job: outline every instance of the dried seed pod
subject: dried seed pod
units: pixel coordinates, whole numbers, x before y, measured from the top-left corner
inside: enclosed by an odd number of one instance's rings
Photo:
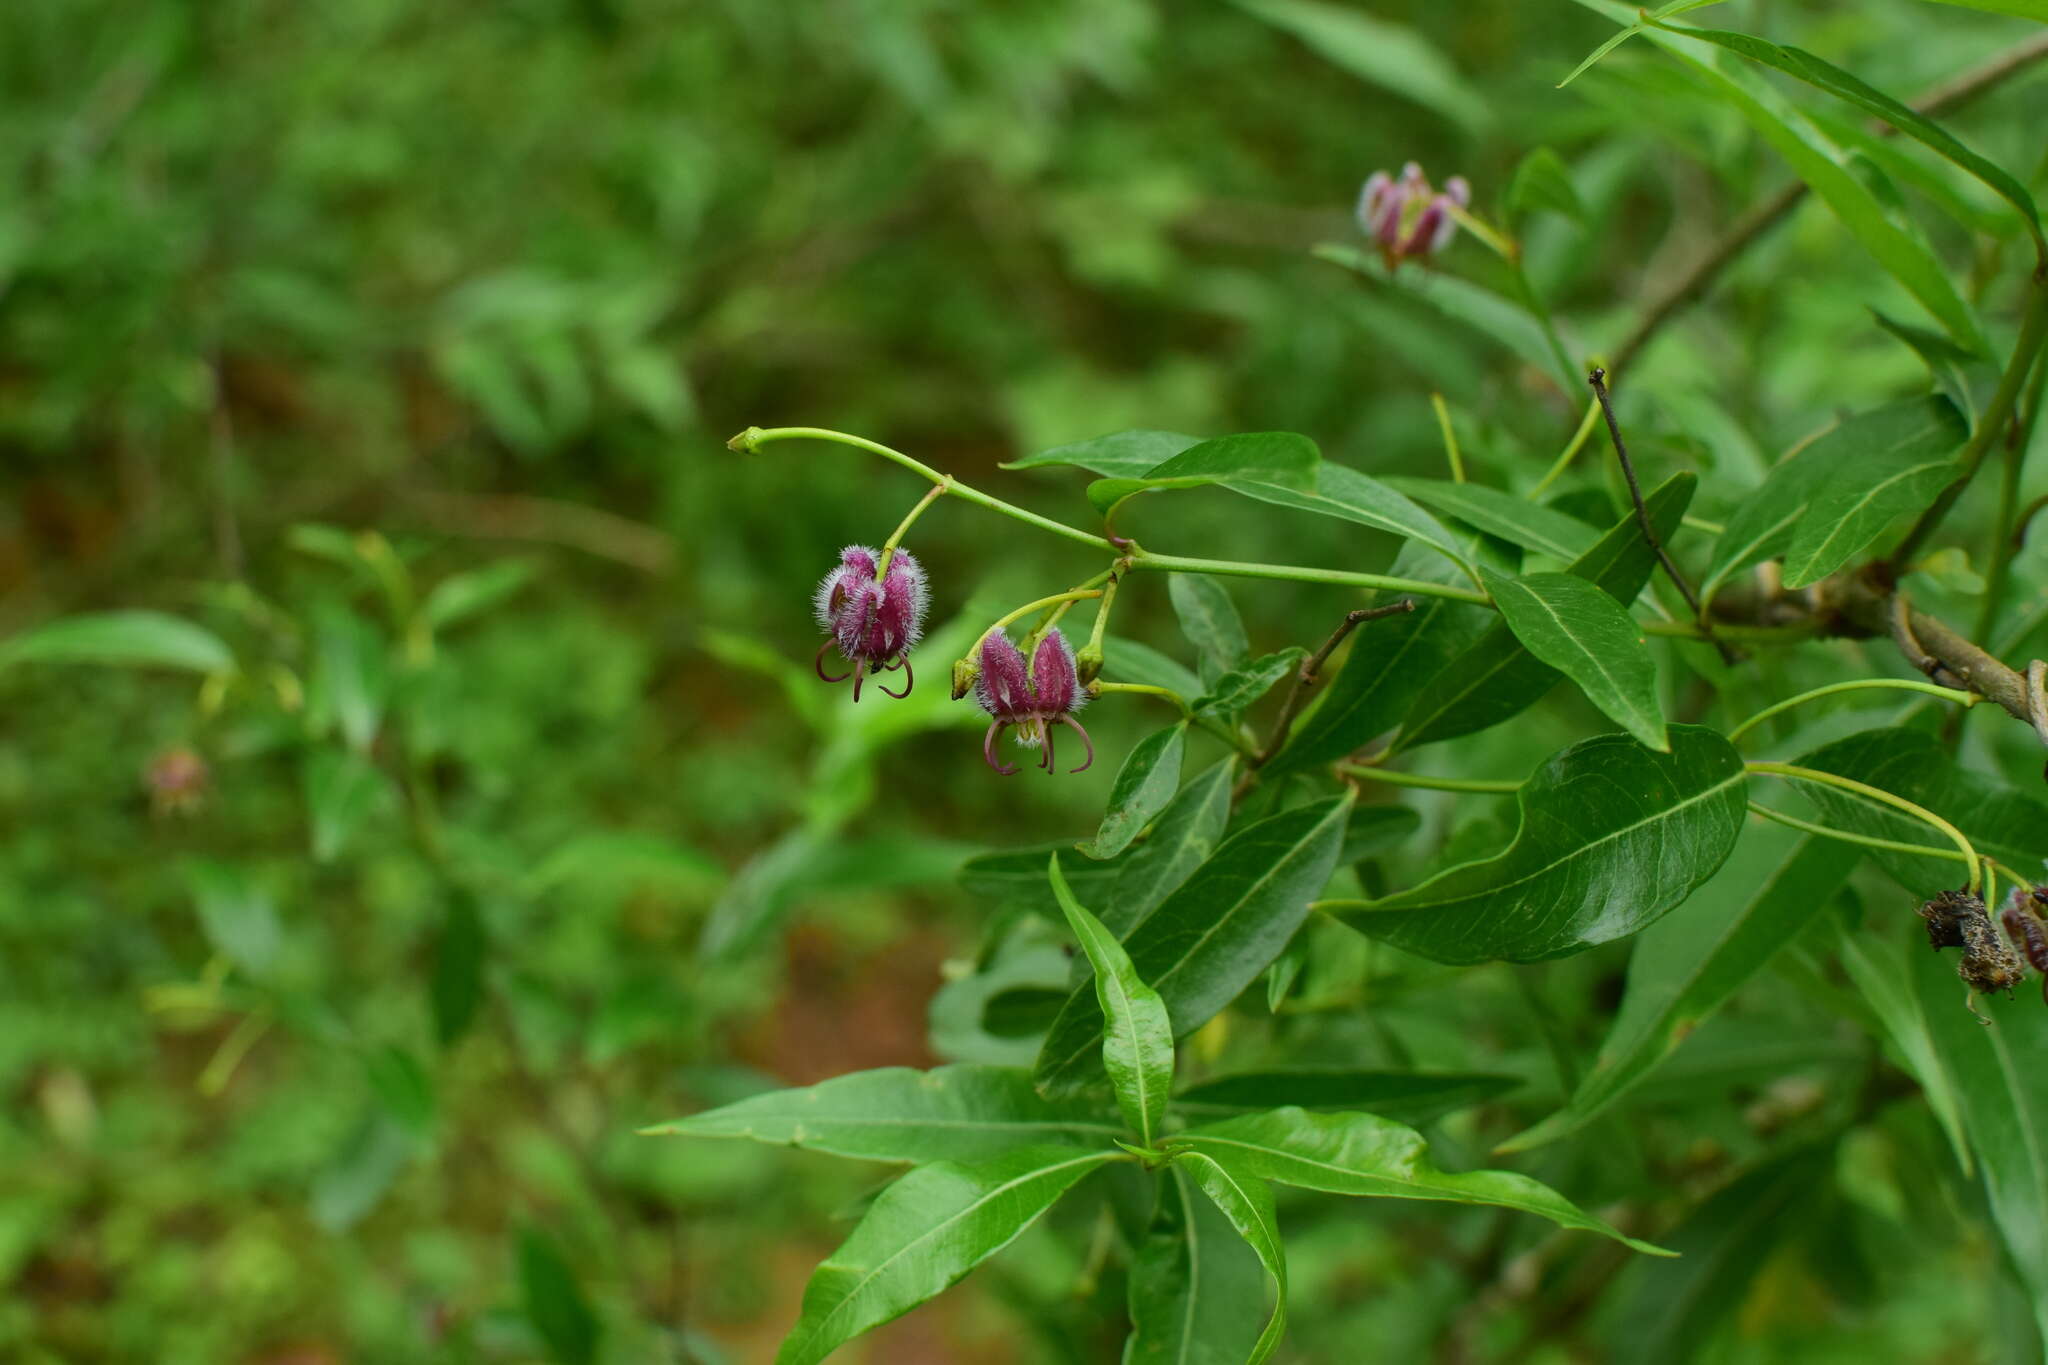
[[[1957,973],[1975,991],[1986,994],[2010,989],[2024,979],[2024,964],[1999,935],[1981,899],[1973,894],[1960,897],[1965,904],[1956,917],[1963,941],[1963,954]]]
[[[1984,908],[1980,899],[1963,891],[1943,891],[1917,908],[1917,913],[1925,921],[1930,948],[1965,947],[1962,922],[1973,905],[1977,914],[1983,915]]]
[[[2029,893],[2017,888],[2001,912],[2001,920],[2006,934],[2013,946],[2037,972],[2048,974],[2048,924],[2033,907],[2037,893]]]

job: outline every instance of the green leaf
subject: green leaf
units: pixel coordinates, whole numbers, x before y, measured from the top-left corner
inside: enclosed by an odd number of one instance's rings
[[[999,466],[1007,471],[1059,466],[1077,466],[1107,477],[1141,477],[1164,461],[1201,442],[1199,438],[1169,432],[1146,430],[1129,430],[1051,448]]]
[[[1299,666],[1308,656],[1308,651],[1299,647],[1291,647],[1285,650],[1263,656],[1241,668],[1232,670],[1217,678],[1205,694],[1193,703],[1193,713],[1198,716],[1216,716],[1232,722]]]
[[[1492,124],[1491,112],[1478,91],[1464,79],[1449,59],[1415,29],[1383,19],[1361,10],[1315,0],[1235,0],[1239,7],[1293,36],[1334,65],[1370,83],[1403,96],[1453,122],[1469,133],[1481,133]]]
[[[54,621],[0,642],[0,667],[19,662],[108,664],[129,667],[167,667],[209,674],[232,672],[235,658],[224,642],[203,628],[169,614],[147,610],[125,610],[74,616]]]
[[[1103,891],[1093,891],[1072,871],[1068,875],[1077,896],[1104,906],[1103,923],[1120,939],[1175,891],[1216,851],[1229,820],[1231,793],[1237,772],[1235,758],[1222,760],[1189,782],[1153,823],[1150,835],[1116,867],[1114,881]]]
[[[696,892],[716,887],[724,879],[720,864],[698,851],[661,835],[627,830],[594,830],[573,836],[556,848],[530,875],[524,889],[536,895],[565,885],[613,887],[630,890],[654,887]]]
[[[1496,959],[1527,962],[1568,955],[1641,930],[1678,904],[1716,872],[1735,844],[1746,812],[1742,759],[1721,735],[1705,728],[1673,725],[1669,754],[1653,752],[1620,735],[1606,735],[1581,742],[1552,757],[1516,794],[1522,819],[1514,842],[1494,857],[1449,868],[1421,884],[1341,913],[1344,922],[1371,936],[1435,961],[1462,964]]]
[[[1309,438],[1288,431],[1236,434],[1201,442],[1161,462],[1141,477],[1101,479],[1088,485],[1087,495],[1092,505],[1104,514],[1126,497],[1150,491],[1219,485],[1235,488],[1250,483],[1288,488],[1312,488],[1321,455]]]
[[[1097,918],[1075,900],[1061,872],[1058,853],[1050,857],[1049,878],[1069,923],[1092,968],[1098,1004],[1103,1016],[1103,1062],[1125,1120],[1149,1148],[1161,1129],[1174,1074],[1174,1039],[1165,1006],[1157,992],[1140,978],[1122,947]]]
[[[1325,462],[1317,470],[1313,487],[1304,488],[1257,480],[1240,480],[1231,485],[1236,491],[1267,503],[1320,514],[1380,529],[1405,539],[1416,539],[1462,566],[1467,560],[1455,537],[1440,522],[1385,481],[1375,479],[1346,466]]]
[[[1110,1161],[1125,1159],[1117,1150],[1081,1153],[1066,1147],[1021,1147],[972,1167],[944,1161],[916,1168],[884,1190],[848,1239],[814,1272],[804,1293],[801,1316],[776,1357],[777,1365],[815,1365],[842,1344],[932,1298],[1017,1237],[1079,1179]]]
[[[1626,1344],[1627,1358],[1681,1365],[1695,1356],[1736,1313],[1754,1279],[1772,1263],[1772,1251],[1805,1226],[1801,1215],[1827,1187],[1832,1169],[1831,1146],[1806,1146],[1763,1164],[1714,1194],[1668,1237],[1677,1259],[1638,1264],[1613,1341]]]
[[[1897,320],[1872,307],[1871,312],[1878,325],[1908,346],[1923,360],[1939,390],[1963,412],[1970,426],[1975,426],[1984,407],[1994,393],[1999,376],[1999,370],[1987,361],[1963,350],[1942,334]]]
[[[1370,805],[1355,807],[1348,822],[1339,862],[1347,864],[1393,847],[1412,837],[1420,827],[1420,814],[1414,808],[1400,805]]]
[[[1777,92],[1716,61],[1695,56],[1678,32],[1652,28],[1642,35],[1708,77],[1722,96],[1791,167],[1859,243],[1889,273],[1930,311],[1962,346],[1982,354],[1990,349],[1972,312],[1956,292],[1949,274],[1922,241],[1896,226],[1869,188],[1842,163],[1840,153],[1807,126]],[[1609,0],[1577,0],[1581,5],[1628,25],[1636,16],[1628,6]]]
[[[1496,489],[1471,483],[1412,477],[1388,477],[1387,484],[1443,513],[1508,542],[1568,563],[1590,551],[1599,538],[1598,531],[1581,520]]]
[[[1622,606],[1592,583],[1565,573],[1541,573],[1518,578],[1482,570],[1483,581],[1510,630],[1532,655],[1571,678],[1594,704],[1644,745],[1662,752],[1668,751],[1654,665],[1644,635]]]
[[[1653,1256],[1670,1254],[1624,1235],[1539,1182],[1514,1172],[1484,1170],[1451,1175],[1434,1167],[1421,1134],[1401,1124],[1366,1113],[1313,1113],[1296,1106],[1252,1114],[1192,1129],[1167,1140],[1174,1157],[1198,1152],[1226,1162],[1254,1176],[1296,1187],[1349,1196],[1384,1197],[1493,1205],[1537,1214],[1565,1228],[1600,1233]]]
[[[1185,721],[1150,735],[1133,748],[1115,778],[1107,807],[1095,840],[1076,847],[1088,858],[1100,860],[1119,855],[1168,804],[1178,791],[1185,745],[1186,727]]]
[[[560,1365],[590,1365],[596,1360],[601,1327],[579,1288],[574,1272],[550,1240],[537,1230],[528,1228],[520,1236],[518,1259],[524,1311],[548,1351],[549,1357]]]
[[[1156,910],[1124,932],[1122,942],[1136,970],[1162,996],[1178,1039],[1198,1028],[1244,990],[1287,945],[1334,868],[1350,807],[1346,796],[1278,813],[1238,831]],[[1040,1055],[1035,1075],[1042,1090],[1063,1091],[1093,1083],[1101,1074],[1102,1011],[1092,989],[1084,986],[1069,996]]]
[[[1914,986],[1935,1050],[1953,1077],[1964,1127],[1984,1181],[1994,1219],[2010,1253],[2010,1260],[2028,1290],[2042,1340],[2048,1340],[2048,1089],[2040,1081],[2041,1059],[2048,1056],[2048,1012],[2029,990],[2016,999],[1985,997],[1978,1006],[1990,1017],[1987,1024],[1963,1006],[1963,988],[1955,977],[1952,957],[1920,950],[1912,953]],[[1918,925],[1900,923],[1894,930],[1903,937],[1919,938]]]
[[[323,735],[331,722],[354,751],[367,754],[378,733],[391,687],[390,670],[383,638],[369,622],[339,603],[322,603],[315,615],[313,694],[308,703],[314,729]]]
[[[1800,757],[1797,765],[1833,773],[1903,797],[1954,823],[1980,852],[1997,858],[2010,867],[2033,870],[2048,856],[2048,805],[1958,767],[1936,738],[1914,729],[1888,728],[1853,734]],[[1793,783],[1833,827],[1894,841],[1953,852],[1954,846],[1943,834],[1911,816],[1869,798],[1808,782]],[[1965,874],[1959,861],[1871,848],[1869,857],[1910,892],[1922,898],[1937,888],[1961,885]]]
[[[1554,150],[1546,146],[1536,148],[1524,156],[1513,173],[1507,190],[1506,203],[1510,212],[1521,218],[1541,209],[1554,212],[1583,227],[1587,225],[1587,212],[1565,165]]]
[[[1204,690],[1202,679],[1174,659],[1140,642],[1109,636],[1104,641],[1105,658],[1104,677],[1109,680],[1163,687],[1191,701]],[[1236,620],[1236,613],[1226,594],[1222,600],[1229,609],[1229,620]],[[1185,576],[1173,575],[1168,577],[1170,594],[1175,583]],[[1215,670],[1219,673],[1228,670],[1226,666]],[[1187,618],[1181,616],[1185,632]],[[1237,633],[1242,636],[1241,623]]]
[[[897,1067],[850,1073],[809,1087],[774,1091],[641,1131],[647,1135],[742,1139],[803,1148],[855,1159],[918,1163],[940,1160],[980,1162],[1020,1147],[1107,1147],[1122,1130],[1095,1106],[1051,1101],[1038,1096],[1025,1069],[955,1064],[926,1071]]]
[[[1414,611],[1370,623],[1353,634],[1344,663],[1317,705],[1297,724],[1286,745],[1264,769],[1270,777],[1348,756],[1399,722],[1428,684],[1476,640],[1498,625],[1497,615],[1485,608],[1439,597],[1419,597]],[[1421,557],[1408,546],[1394,564],[1394,573],[1441,580],[1448,566]]]
[[[1162,1173],[1157,1214],[1133,1260],[1129,1276],[1128,1310],[1132,1328],[1121,1365],[1244,1365],[1259,1336],[1259,1313],[1265,1306],[1265,1274],[1259,1257],[1215,1204],[1192,1188],[1185,1170],[1170,1167]]]
[[[1540,325],[1522,305],[1502,295],[1454,275],[1388,269],[1378,254],[1345,244],[1323,243],[1314,248],[1312,254],[1396,291],[1458,323],[1487,340],[1512,352],[1534,371],[1546,375],[1575,401],[1584,389],[1584,376],[1562,367]]]
[[[473,1022],[484,995],[484,962],[488,943],[475,900],[468,892],[453,892],[436,942],[430,987],[430,1000],[437,1038],[444,1048],[460,1040]]]
[[[1775,465],[1762,485],[1739,506],[1716,541],[1715,554],[1699,591],[1707,601],[1736,572],[1786,551],[1794,529],[1818,490],[1829,483],[1836,472],[1867,460],[1896,463],[1903,453],[1925,450],[1947,440],[1955,422],[1955,409],[1940,397],[1924,396],[1856,414]]]
[[[1393,745],[1393,752],[1486,729],[1513,717],[1546,695],[1560,677],[1556,669],[1531,654],[1504,620],[1480,635],[1423,683]],[[1568,567],[1568,573],[1591,582],[1625,608],[1635,600],[1656,566],[1656,555],[1632,512]],[[1645,506],[1659,539],[1667,543],[1676,531],[1698,481],[1690,473],[1674,475],[1645,499]]]
[[[1211,576],[1177,573],[1169,575],[1169,596],[1184,635],[1202,656],[1203,677],[1220,676],[1244,663],[1249,653],[1249,645],[1241,619],[1226,589]]]
[[[197,858],[185,864],[185,875],[196,902],[201,925],[211,948],[258,981],[268,978],[283,951],[284,936],[274,900],[242,867],[214,860]]]
[[[1864,452],[1834,466],[1812,492],[1785,554],[1784,583],[1787,588],[1807,587],[1839,569],[1876,540],[1896,517],[1908,511],[1924,510],[1957,475],[1956,453],[1969,435],[1960,414],[1946,398],[1930,396],[1924,404],[1938,410],[1919,439]]]
[[[1720,2],[1720,0],[1672,0],[1653,12],[1638,11],[1638,19],[1602,43],[1563,79],[1556,87],[1560,89],[1570,84],[1626,40],[1645,30],[1650,22],[1672,16],[1684,11]]]
[[[1721,1004],[1803,930],[1845,880],[1859,859],[1834,841],[1799,837],[1777,827],[1748,831],[1724,866],[1683,904],[1642,932],[1635,945],[1622,1002],[1594,1063],[1561,1110],[1496,1148],[1502,1152],[1523,1150],[1554,1141],[1583,1127],[1645,1079]]]
[[[1247,1365],[1259,1365],[1268,1358],[1284,1334],[1288,1293],[1284,1244],[1278,1230],[1272,1191],[1267,1182],[1248,1171],[1230,1155],[1208,1151],[1186,1150],[1175,1153],[1172,1166],[1190,1176],[1250,1247],[1276,1284],[1276,1300],[1274,1310],[1247,1359]]]
[[[451,627],[510,598],[533,579],[537,567],[532,561],[509,559],[450,576],[436,584],[421,607],[421,618],[431,630],[439,631]]]
[[[2048,0],[1932,0],[1932,2],[1973,9],[1989,13],[2018,16],[2048,23]]]
[[[1894,933],[1876,933],[1856,915],[1842,915],[1835,942],[1840,963],[1892,1045],[1897,1061],[1918,1083],[1931,1113],[1947,1136],[1962,1169],[1969,1174],[1975,1167],[1964,1127],[1958,1077],[1936,1043],[1914,981],[1923,960],[1935,959],[1919,932],[1907,932],[1901,923]],[[1950,995],[1936,1003],[1937,1008],[1952,1008],[1957,997],[1952,993],[1958,984],[1949,972]]]
[[[2038,214],[2030,193],[2006,171],[1965,146],[1933,120],[1842,69],[1802,49],[1781,46],[1747,34],[1712,29],[1684,28],[1675,30],[1692,39],[1712,43],[1797,78],[1879,118],[1968,172],[2013,204],[2032,226],[2038,227]]]
[[[1418,1124],[1485,1102],[1522,1084],[1518,1077],[1494,1074],[1356,1070],[1340,1068],[1287,1068],[1223,1075],[1185,1088],[1173,1099],[1174,1112],[1187,1118],[1221,1118],[1293,1105],[1312,1111],[1365,1111],[1400,1122]]]
[[[417,1140],[429,1137],[434,1129],[438,1104],[433,1080],[413,1053],[396,1046],[386,1046],[370,1050],[363,1058],[367,1079],[384,1110],[409,1136]]]
[[[971,857],[963,862],[959,874],[960,885],[969,895],[992,906],[1010,906],[1028,909],[1058,923],[1062,916],[1046,875],[1048,853],[1072,847],[1070,842],[1050,842]],[[1114,859],[1077,865],[1067,873],[1078,897],[1108,905],[1116,902],[1110,890],[1125,867],[1151,844],[1147,843]]]
[[[386,775],[361,753],[322,747],[307,753],[304,774],[306,803],[310,814],[312,855],[317,863],[331,861],[348,846],[367,819],[395,805],[393,789]]]

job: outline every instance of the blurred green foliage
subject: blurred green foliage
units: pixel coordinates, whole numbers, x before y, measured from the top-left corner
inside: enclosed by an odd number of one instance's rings
[[[840,543],[879,540],[920,491],[909,478],[825,446],[733,455],[722,441],[747,423],[814,422],[867,433],[1029,506],[1079,508],[1076,485],[996,463],[1108,430],[1300,431],[1373,473],[1438,472],[1437,390],[1480,477],[1543,466],[1575,424],[1583,399],[1418,288],[1370,288],[1307,249],[1352,234],[1348,205],[1368,171],[1408,160],[1468,176],[1487,215],[1512,219],[1575,355],[1616,345],[1653,289],[1787,172],[1698,80],[1634,43],[1560,92],[1554,86],[1611,27],[1569,3],[1325,5],[1298,0],[503,0],[22,2],[0,14],[0,635],[94,608],[174,610],[229,641],[242,670],[227,693],[180,670],[0,664],[0,1356],[27,1362],[765,1361],[809,1271],[874,1185],[818,1157],[635,1139],[634,1127],[769,1087],[898,1063],[955,1056],[1014,1061],[956,990],[985,950],[1027,995],[1065,986],[1055,937],[952,882],[966,853],[1091,830],[1116,764],[1058,783],[993,780],[932,665],[911,703],[857,710],[810,680],[808,591]],[[1920,1178],[1952,1161],[1935,1122],[1828,1006],[1840,983],[1794,964],[1758,980],[1655,1076],[1632,1111],[1532,1160],[1532,1174],[1765,1272],[1723,1283],[1551,1241],[1482,1209],[1426,1219],[1307,1200],[1282,1206],[1295,1256],[1289,1360],[1651,1359],[1629,1344],[1675,1332],[1719,1361],[2039,1360],[2025,1302],[1968,1187]],[[1923,367],[1868,314],[1917,315],[1816,205],[1763,242],[1646,354],[1623,393],[1644,467],[1719,471],[1741,486],[1832,415],[1909,392]],[[1333,931],[1303,967],[1296,998],[1360,1004],[1292,1060],[1507,1073],[1524,1088],[1434,1126],[1437,1149],[1464,1166],[1556,1105],[1607,1026],[1628,953],[1454,975]],[[1102,1361],[1120,1340],[1121,1275],[1056,1215],[960,1292],[846,1353],[873,1361]],[[1926,88],[2026,35],[2025,22],[1899,0],[1849,6],[1733,0],[1715,22],[1804,44],[1896,92]],[[995,613],[1093,565],[948,502],[918,527],[954,653]],[[1972,263],[1960,288],[1994,306],[2022,263],[1974,230],[2010,217],[1992,195],[1886,143],[1855,167],[1911,234]],[[1222,493],[1145,511],[1159,541],[1383,570],[1394,543],[1341,526],[1248,519]],[[1954,123],[2039,192],[2048,84],[2027,76]],[[1311,590],[1262,582],[1239,590],[1257,652],[1319,640],[1333,607]],[[1434,850],[1499,843],[1495,802],[1420,798]],[[1192,1042],[1198,1062],[1292,1047],[1288,1016],[1224,1018]],[[1485,740],[1490,772],[1525,772],[1550,746],[1511,729]],[[1134,706],[1102,714],[1096,742],[1118,756],[1161,719]],[[1442,269],[1500,287],[1499,265],[1465,238]],[[2018,621],[2040,621],[2040,551],[2017,574]],[[1147,643],[1173,638],[1157,580],[1139,620]],[[2021,778],[2032,758],[1999,739],[1976,756]],[[1757,699],[1819,679],[1779,663]],[[1951,562],[1959,594],[1985,566]]]

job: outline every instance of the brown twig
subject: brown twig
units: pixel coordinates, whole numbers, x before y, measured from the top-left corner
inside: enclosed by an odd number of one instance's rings
[[[1588,375],[1588,381],[1596,395],[1632,500],[1638,524],[1667,576],[1683,597],[1707,639],[1717,650],[1725,663],[1732,665],[1739,660],[1735,652],[1715,634],[1698,597],[1660,540],[1648,515],[1635,472],[1629,458],[1605,382],[1606,370],[1597,367]]]
[[[1625,373],[1652,337],[1683,307],[1703,296],[1726,267],[1756,240],[1788,215],[1808,192],[1804,181],[1795,180],[1742,214],[1695,263],[1652,299],[1635,327],[1616,349],[1610,363],[1616,373]],[[2048,32],[2041,33],[1928,90],[1912,104],[1916,111],[1931,117],[1951,110],[1992,89],[2037,60],[2048,57]],[[1896,132],[1890,124],[1880,124],[1876,131],[1882,137]]]
[[[1309,688],[1313,685],[1322,666],[1339,645],[1360,625],[1372,620],[1413,611],[1416,605],[1412,599],[1405,598],[1389,605],[1350,611],[1337,626],[1319,649],[1302,662],[1268,742],[1249,761],[1252,768],[1261,767],[1276,754],[1284,742]]]

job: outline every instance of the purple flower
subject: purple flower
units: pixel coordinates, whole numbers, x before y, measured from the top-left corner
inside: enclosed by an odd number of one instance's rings
[[[1465,209],[1470,203],[1470,185],[1461,177],[1452,177],[1441,192],[1434,189],[1417,162],[1407,162],[1398,181],[1382,170],[1374,173],[1364,185],[1355,211],[1361,228],[1378,246],[1390,270],[1405,259],[1427,257],[1443,249],[1455,234],[1456,224],[1452,209]]]
[[[975,685],[978,703],[993,717],[984,740],[984,757],[999,774],[1013,775],[1020,769],[1001,764],[995,750],[1003,729],[1015,725],[1017,742],[1027,747],[1044,749],[1038,766],[1050,774],[1054,768],[1053,726],[1065,724],[1079,734],[1088,752],[1082,764],[1070,771],[1083,772],[1093,761],[1092,741],[1072,715],[1085,703],[1072,648],[1059,630],[1052,629],[1036,647],[1028,674],[1023,654],[1001,631],[984,636],[979,648],[979,675]]]
[[[828,683],[854,679],[854,701],[859,699],[863,675],[900,669],[905,672],[905,687],[900,693],[881,687],[889,696],[901,698],[910,694],[913,677],[907,653],[919,640],[929,597],[925,573],[913,556],[900,548],[891,555],[886,573],[877,580],[877,552],[857,544],[843,550],[840,564],[822,580],[815,594],[816,615],[829,637],[816,652],[815,667],[819,677]],[[843,657],[854,665],[850,673],[834,676],[824,674],[824,652],[836,644]]]

